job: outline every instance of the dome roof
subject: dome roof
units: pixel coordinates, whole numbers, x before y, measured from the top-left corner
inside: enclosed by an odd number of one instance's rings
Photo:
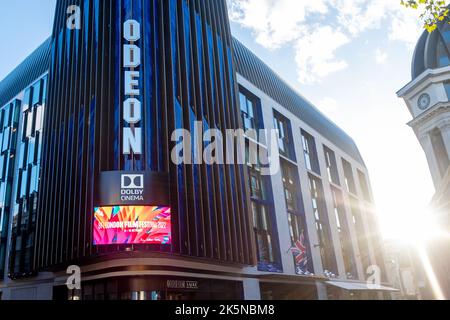
[[[442,23],[435,31],[431,33],[424,31],[417,44],[414,54],[412,66],[412,76],[413,80],[428,69],[435,69],[447,66],[450,66],[450,25],[447,23]]]

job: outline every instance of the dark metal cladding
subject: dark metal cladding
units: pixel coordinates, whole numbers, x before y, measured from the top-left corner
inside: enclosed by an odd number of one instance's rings
[[[233,64],[233,51],[225,0],[58,0],[53,35],[52,58],[49,76],[49,90],[42,169],[41,191],[38,209],[35,267],[40,270],[63,266],[76,261],[88,261],[104,255],[110,257],[119,252],[133,250],[133,255],[139,256],[148,252],[159,252],[199,258],[238,265],[253,265],[255,261],[255,248],[248,202],[246,170],[242,166],[226,165],[207,166],[203,165],[175,166],[170,160],[170,153],[175,144],[170,140],[173,130],[179,128],[192,129],[195,121],[203,123],[204,128],[232,129],[241,127],[237,99],[236,73]],[[97,247],[93,245],[93,216],[96,199],[94,195],[100,174],[107,171],[134,171],[163,173],[169,176],[170,188],[169,193],[173,219],[173,242],[171,246],[137,246],[132,248],[126,245]],[[122,156],[121,144],[123,88],[122,47],[123,43],[122,26],[127,19],[137,20],[141,26],[141,38],[138,44],[142,51],[142,62],[140,68],[140,98],[143,108],[143,155]],[[71,5],[81,6],[81,30],[66,29],[67,8]]]
[[[51,55],[51,37],[42,44],[14,70],[4,79],[0,83],[0,107],[9,102],[17,95],[34,81],[48,71]]]

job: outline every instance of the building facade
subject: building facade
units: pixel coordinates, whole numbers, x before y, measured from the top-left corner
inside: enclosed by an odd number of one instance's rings
[[[141,300],[164,299],[324,299],[381,298],[393,289],[382,285],[366,286],[367,269],[387,283],[382,241],[379,234],[367,169],[353,140],[284,82],[266,65],[231,35],[225,0],[196,0],[68,1],[57,1],[53,35],[0,85],[2,112],[2,162],[5,175],[1,182],[1,265],[0,288],[3,299],[124,299]],[[269,142],[247,134],[244,141],[248,151],[253,143],[259,146],[261,159],[238,164],[174,163],[172,155],[180,140],[172,134],[178,129],[194,132],[199,126],[203,133],[213,129],[277,130],[277,151],[280,170],[270,176],[262,174],[265,160],[270,157]],[[69,290],[66,284],[69,266],[81,267],[81,289]],[[198,155],[197,145],[189,143],[192,153]],[[206,149],[212,145],[212,139],[199,145]]]
[[[398,92],[398,96],[404,99],[413,119],[409,124],[414,131],[426,155],[433,181],[437,191],[432,201],[431,206],[438,224],[446,232],[450,227],[450,151],[450,26],[446,23],[442,23],[435,32],[430,34],[426,32],[420,38],[415,51],[412,66],[412,81]],[[428,252],[443,295],[446,299],[450,299],[450,259],[448,238],[438,238],[430,242],[428,246]],[[435,296],[433,292],[425,294],[430,297]]]

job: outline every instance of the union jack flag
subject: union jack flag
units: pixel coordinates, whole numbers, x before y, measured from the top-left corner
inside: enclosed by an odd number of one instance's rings
[[[305,239],[303,231],[300,237],[300,240],[297,240],[295,244],[296,245],[291,248],[292,253],[295,255],[295,260],[297,267],[301,268],[304,271],[306,271],[307,265],[308,264],[307,249],[305,243]]]

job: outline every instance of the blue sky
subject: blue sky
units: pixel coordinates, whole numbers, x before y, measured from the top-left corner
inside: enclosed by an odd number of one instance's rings
[[[379,213],[382,218],[384,234],[388,237],[395,237],[399,227],[405,228],[405,221],[417,221],[432,197],[434,191],[424,154],[412,131],[406,124],[412,118],[403,102],[396,97],[395,93],[410,81],[410,67],[414,45],[420,34],[421,30],[416,13],[402,8],[395,0],[229,0],[233,34],[265,61],[280,75],[355,139],[368,165]],[[4,48],[0,52],[0,79],[2,79],[47,38],[51,32],[55,0],[0,1],[0,42]]]

